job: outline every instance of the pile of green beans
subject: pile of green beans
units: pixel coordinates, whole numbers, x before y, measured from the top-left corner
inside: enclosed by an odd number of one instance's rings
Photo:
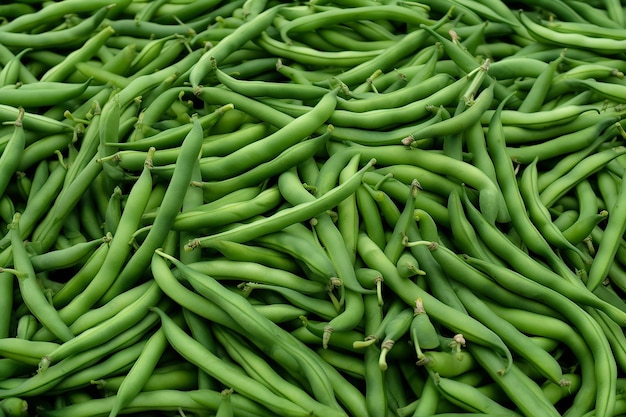
[[[311,0],[305,3],[264,0],[22,0],[0,6],[0,370],[0,417],[216,416],[221,417],[339,417],[522,416],[609,417],[626,415],[626,130],[626,5],[618,0],[420,0]]]

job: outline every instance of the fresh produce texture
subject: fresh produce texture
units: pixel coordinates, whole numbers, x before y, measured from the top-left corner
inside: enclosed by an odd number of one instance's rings
[[[606,417],[626,415],[626,135],[626,3],[616,0],[316,0],[297,2],[258,0],[25,0],[0,5],[0,380],[0,417],[216,416],[221,417],[427,417],[431,416]]]

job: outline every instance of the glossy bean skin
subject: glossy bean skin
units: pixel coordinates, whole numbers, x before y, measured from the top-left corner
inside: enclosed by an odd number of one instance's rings
[[[211,241],[222,239],[228,239],[242,243],[273,231],[277,231],[290,224],[297,223],[307,219],[326,209],[334,207],[337,203],[352,193],[357,188],[364,173],[374,164],[375,160],[372,160],[362,168],[349,180],[345,182],[323,196],[314,201],[283,210],[275,214],[264,219],[213,235],[195,239],[188,245],[189,249],[200,246],[205,246],[210,247]]]
[[[304,280],[295,274],[275,268],[271,268],[248,261],[232,261],[216,259],[212,260],[203,260],[191,263],[189,266],[208,275],[218,278],[227,279],[231,277],[234,279],[246,279],[260,281],[260,277],[269,284],[273,284],[282,286],[307,293],[323,293],[326,289],[324,285],[316,281]]]
[[[223,180],[214,180],[204,181],[196,185],[202,187],[205,191],[205,199],[209,201],[219,198],[239,188],[258,185],[269,178],[282,172],[313,156],[316,152],[320,151],[322,147],[330,138],[330,134],[333,128],[332,126],[319,136],[307,139],[292,146],[279,153],[276,157],[260,164],[238,175],[232,176]]]
[[[474,322],[469,316],[461,315],[457,315],[457,311],[444,304],[431,295],[415,285],[410,285],[406,279],[399,279],[395,266],[387,260],[382,251],[362,233],[359,236],[359,254],[364,258],[366,263],[377,269],[380,269],[388,285],[409,304],[413,304],[415,299],[420,298],[424,301],[425,308],[429,308],[434,319],[444,324],[459,333],[463,333],[468,339],[472,338],[478,343],[483,343],[489,346],[493,346],[499,349],[504,347],[498,337],[494,337],[490,331],[483,331],[480,336],[474,327],[478,325],[482,327],[478,322]],[[443,312],[456,315],[459,318],[453,322]],[[432,310],[428,305],[435,306]],[[503,353],[508,351],[505,347]],[[409,294],[408,288],[412,288]]]
[[[199,154],[203,137],[202,128],[198,119],[194,118],[191,122],[192,128],[185,138],[181,152],[177,160],[181,162],[175,170],[165,192],[157,215],[145,239],[122,268],[119,275],[101,298],[106,302],[131,286],[141,277],[141,273],[148,268],[153,251],[163,245],[169,230],[182,206],[183,199],[190,185],[194,165],[188,163],[196,158]]]
[[[139,178],[132,188],[127,200],[127,206],[133,209],[124,210],[114,236],[110,243],[109,250],[107,254],[107,268],[100,269],[84,290],[60,311],[69,323],[74,321],[89,308],[97,302],[112,284],[119,272],[123,267],[124,261],[130,252],[131,248],[128,242],[140,223],[141,215],[149,199],[152,189],[152,164],[149,155]]]
[[[356,145],[349,147],[350,152],[359,153],[365,158],[376,155],[376,159],[381,166],[403,163],[414,165],[439,173],[454,173],[462,177],[462,181],[480,190],[480,207],[491,220],[506,219],[508,215],[500,192],[491,180],[483,172],[467,163],[453,159],[442,154],[434,154],[418,148],[407,149],[401,145],[395,146],[375,147]]]
[[[596,297],[591,293],[582,289],[580,283],[572,285],[564,280],[563,277],[548,268],[537,263],[525,252],[515,245],[500,232],[496,228],[488,227],[482,216],[478,216],[478,212],[468,199],[464,198],[464,202],[467,212],[468,218],[475,228],[479,236],[481,236],[484,242],[493,242],[498,241],[500,245],[489,245],[490,248],[503,259],[508,259],[518,272],[527,271],[523,274],[528,277],[532,277],[540,283],[548,287],[556,289],[562,294],[569,294],[568,297],[572,299],[576,299],[583,304],[593,304],[613,317],[617,322],[624,322],[623,318],[623,312],[617,311],[614,307],[603,302]],[[583,299],[588,300],[583,302]]]
[[[206,372],[228,382],[229,385],[237,387],[238,391],[268,407],[284,415],[303,416],[307,415],[307,411],[300,407],[290,401],[280,398],[262,385],[248,377],[237,372],[233,372],[227,364],[221,361],[189,336],[181,329],[168,317],[162,312],[155,309],[162,321],[165,334],[171,344],[173,344],[178,351]],[[201,358],[212,358],[209,360],[205,360]],[[211,362],[213,366],[206,365]]]
[[[307,378],[313,386],[313,391],[320,402],[333,407],[337,405],[333,390],[328,381],[328,376],[320,367],[320,363],[306,350],[294,341],[286,332],[280,331],[275,324],[263,317],[246,301],[242,297],[227,290],[210,277],[192,269],[181,263],[175,258],[169,256],[167,257],[193,286],[195,290],[200,292],[204,297],[210,297],[210,300],[236,317],[251,323],[256,323],[254,334],[248,332],[248,336],[261,343],[264,339],[266,344],[271,341],[267,339],[269,336],[274,347],[267,352],[280,361],[285,366],[289,368],[296,367],[303,370]],[[216,290],[220,293],[219,299],[213,296]]]
[[[87,37],[104,20],[108,11],[108,7],[101,7],[98,11],[83,20],[75,27],[58,30],[54,37],[50,36],[46,33],[32,34],[1,31],[0,36],[3,44],[7,46],[44,49],[78,41]]]
[[[12,222],[11,237],[11,244],[13,255],[13,262],[18,278],[19,287],[25,302],[32,314],[43,324],[61,340],[68,341],[74,337],[73,333],[69,329],[62,319],[59,312],[49,303],[36,280],[35,272],[21,237],[19,226],[19,220],[20,214],[16,213]]]
[[[574,304],[570,304],[571,308],[567,308],[561,311],[585,334],[585,337],[594,340],[592,348],[594,356],[597,355],[596,364],[597,368],[596,372],[601,374],[607,372],[611,375],[616,366],[614,357],[609,353],[608,342],[599,325],[579,307]],[[609,378],[601,381],[597,381],[598,387],[598,394],[596,407],[602,411],[606,407],[609,411],[613,405],[613,399],[614,394],[612,386],[615,382],[613,378]],[[547,300],[551,299],[556,303],[561,303],[568,304],[571,302],[566,298],[561,296],[546,287],[534,285],[538,293],[545,293]],[[470,260],[471,264],[489,268],[484,262],[476,260]],[[530,290],[529,286],[526,290]],[[605,342],[601,342],[604,338]]]
[[[211,70],[211,58],[214,58],[217,62],[221,62],[224,58],[239,48],[248,41],[259,34],[266,29],[274,18],[280,7],[275,7],[267,10],[260,15],[241,26],[224,42],[219,42],[220,46],[216,48],[212,48],[205,52],[194,67],[189,75],[189,80],[194,88],[198,87],[202,82],[204,78]]]
[[[241,173],[261,163],[269,160],[282,151],[302,140],[316,131],[333,112],[335,108],[337,89],[324,95],[312,110],[269,136],[244,147],[214,162],[209,161],[205,164],[200,164],[204,180],[222,180]]]
[[[545,27],[534,21],[524,13],[519,13],[519,21],[526,27],[533,37],[546,43],[557,45],[564,47],[570,47],[574,48],[582,46],[590,50],[602,53],[606,53],[610,54],[620,50],[623,48],[624,41],[607,38],[597,38],[575,33],[559,33],[549,28]]]
[[[81,334],[66,342],[43,357],[40,366],[40,372],[45,372],[49,364],[71,356],[77,353],[94,347],[101,342],[101,334],[109,334],[113,336],[122,332],[133,326],[145,317],[147,308],[158,303],[162,294],[157,284],[153,283],[143,294],[127,307],[111,318],[93,327],[82,332]]]
[[[15,155],[21,155],[23,152],[26,145],[26,138],[23,125],[24,109],[21,107],[16,120],[15,119],[13,132],[9,140],[0,157],[0,186],[0,195],[3,195],[11,179],[16,172],[21,158],[16,158]]]
[[[325,248],[341,282],[347,289],[359,292],[363,291],[358,282],[355,274],[351,254],[343,241],[343,237],[338,227],[334,225],[333,221],[328,214],[324,213],[314,217],[313,228],[316,232],[318,237]],[[295,171],[289,171],[279,176],[279,186],[282,191],[282,193],[289,202],[295,205],[305,203],[309,203],[315,201],[315,197],[305,190]],[[354,297],[350,297],[357,306],[355,316],[358,316],[358,311],[362,310],[361,303]],[[354,316],[350,323],[361,319]],[[358,164],[358,158],[354,158],[353,162]],[[319,187],[318,192],[323,192]]]
[[[45,372],[36,374],[28,378],[19,385],[9,389],[0,390],[1,397],[12,396],[35,396],[46,391],[61,380],[67,376],[69,372],[72,372],[101,357],[134,344],[142,338],[146,332],[158,322],[158,318],[151,314],[143,319],[140,323],[117,336],[103,343],[95,348],[80,353],[57,364],[52,366]]]
[[[623,219],[623,212],[620,208],[623,206],[626,193],[626,182],[622,180],[615,202],[612,208],[609,212],[609,217],[596,253],[589,270],[588,280],[586,284],[588,288],[593,289],[600,285],[607,275],[611,263],[614,258],[623,235],[625,226],[626,219]]]

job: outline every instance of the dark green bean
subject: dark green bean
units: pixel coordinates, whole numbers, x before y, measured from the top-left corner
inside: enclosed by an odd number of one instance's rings
[[[313,201],[282,210],[266,218],[209,236],[194,239],[187,245],[190,250],[199,246],[206,247],[210,247],[212,242],[216,240],[225,239],[241,242],[251,240],[264,234],[273,232],[291,224],[300,222],[308,219],[327,209],[332,208],[346,197],[354,192],[361,180],[363,175],[375,162],[375,160],[371,160],[353,176],[345,182],[317,199]]]
[[[91,35],[96,28],[103,22],[106,16],[109,11],[109,7],[102,7],[90,16],[82,20],[75,26],[55,31],[54,37],[47,32],[41,33],[29,33],[9,32],[5,30],[0,31],[0,42],[9,47],[16,47],[40,49],[63,46],[82,41]]]

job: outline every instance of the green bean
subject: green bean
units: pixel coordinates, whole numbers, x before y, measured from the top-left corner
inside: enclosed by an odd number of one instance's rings
[[[257,374],[259,381],[282,393],[286,398],[303,405],[307,404],[307,408],[321,410],[325,407],[322,406],[305,391],[297,386],[284,380],[279,374],[266,363],[261,356],[245,344],[245,340],[233,332],[227,329],[223,329],[218,326],[215,333],[218,340],[222,341],[224,346],[231,356],[247,370],[249,374]],[[336,410],[328,410],[328,412],[334,413]]]
[[[346,248],[347,248],[350,259],[353,264],[356,262],[356,242],[358,238],[359,225],[360,221],[358,211],[356,197],[356,193],[354,193],[338,204],[337,208],[338,216],[338,229],[343,239]],[[360,161],[355,158],[350,160],[350,162],[340,171],[338,180],[341,184],[347,180],[358,171]]]
[[[427,273],[419,268],[419,263],[410,251],[404,250],[400,255],[396,264],[397,269],[401,276],[406,277],[424,276]],[[418,280],[418,285],[422,286],[421,285]]]
[[[556,247],[574,252],[576,255],[581,256],[580,251],[574,246],[565,237],[552,221],[550,212],[546,208],[539,200],[539,193],[537,189],[537,158],[532,163],[528,165],[522,174],[519,184],[519,189],[529,211],[529,217],[547,241]]]
[[[468,310],[469,313],[480,320],[491,328],[500,335],[505,343],[519,355],[527,360],[541,372],[548,379],[558,385],[568,385],[569,381],[565,380],[559,363],[547,352],[536,345],[509,323],[504,320],[499,320],[497,315],[492,312],[486,304],[485,304],[466,287],[457,282],[454,289],[461,300]]]
[[[361,292],[363,291],[357,280],[354,270],[352,259],[353,257],[346,246],[343,242],[343,236],[328,214],[322,213],[314,217],[312,225],[326,251],[337,273],[337,277],[341,280],[341,285],[350,290]],[[315,197],[303,188],[299,179],[292,170],[282,174],[279,178],[279,185],[282,195],[293,205],[311,203],[315,201]],[[350,297],[356,307],[355,315],[348,323],[352,323],[356,318],[357,313],[360,309],[358,301],[356,297]],[[358,163],[358,157],[350,159],[353,164]],[[318,187],[317,192],[323,193],[322,187]]]
[[[288,256],[293,259],[301,265],[306,273],[307,269],[311,274],[311,278],[319,280],[326,284],[330,284],[336,276],[336,271],[334,266],[327,253],[306,227],[302,228],[295,224],[286,227],[279,231],[265,234],[252,239],[252,242],[264,248],[275,250]],[[214,248],[220,248],[227,240],[218,241]]]
[[[550,184],[540,191],[540,199],[546,207],[550,207],[572,187],[585,178],[601,169],[612,160],[623,154],[626,150],[622,149],[607,149],[596,153],[585,158],[574,166],[571,170],[568,175],[561,177],[561,179]]]
[[[227,260],[214,259],[195,262],[189,264],[190,267],[218,279],[224,279],[253,280],[256,282],[264,282],[270,284],[279,285],[306,293],[323,293],[326,289],[324,285],[318,282],[303,279],[292,273],[275,268],[261,265],[248,261],[233,261]]]
[[[434,350],[424,351],[423,354],[422,363],[417,363],[424,366],[429,372],[433,372],[445,378],[451,378],[456,377],[477,368],[477,364],[473,356],[468,352],[457,352],[453,350],[446,352]]]
[[[156,368],[153,374],[149,376],[143,388],[143,392],[173,389],[188,390],[199,389],[197,383],[198,379],[197,372],[191,364],[175,363],[171,365],[164,365]],[[119,375],[117,376],[111,376],[95,381],[91,381],[93,385],[106,394],[115,394],[126,375]]]
[[[316,49],[312,47],[298,44],[287,43],[274,38],[267,34],[267,32],[262,32],[256,43],[271,54],[282,58],[286,58],[302,64],[311,65],[348,67],[353,67],[363,63],[368,62],[381,54],[384,50],[353,51],[349,50],[333,51],[328,51]]]
[[[412,416],[417,417],[435,415],[437,408],[437,406],[440,401],[441,396],[440,392],[437,388],[434,378],[427,378],[415,409]]]
[[[209,247],[214,240],[226,239],[242,243],[256,238],[264,234],[277,231],[284,227],[310,218],[325,210],[333,207],[353,192],[358,186],[364,173],[376,162],[372,160],[348,180],[331,191],[313,201],[282,210],[266,218],[209,236],[197,238],[192,241],[187,245],[188,249],[192,249],[199,246],[205,247]]]
[[[455,190],[450,193],[447,206],[450,217],[450,228],[456,247],[469,255],[479,258],[502,264],[503,260],[499,258],[484,245],[482,244],[473,227],[465,214],[460,196],[460,194]]]
[[[69,326],[71,331],[78,335],[88,329],[95,326],[112,317],[134,301],[149,287],[149,283],[147,282],[136,287],[124,294],[117,297],[110,302],[99,307],[90,310],[79,318]],[[30,337],[32,340],[47,341],[54,339],[54,335],[50,333],[46,328],[36,329],[36,332]],[[54,297],[57,293],[53,297],[53,301],[55,301]]]
[[[434,106],[447,105],[456,100],[469,83],[468,78],[464,77],[446,86],[435,93],[419,100],[413,100],[405,105],[387,108],[377,108],[372,110],[359,112],[338,109],[329,117],[329,122],[336,126],[351,127],[358,127],[362,129],[379,129],[406,123],[413,123],[418,121],[428,114],[427,106],[430,105]]]
[[[68,374],[77,370],[94,361],[114,352],[134,344],[142,338],[147,330],[153,326],[159,318],[157,316],[150,314],[136,325],[107,341],[92,349],[79,353],[52,366],[46,372],[38,373],[29,377],[18,386],[12,388],[0,390],[0,395],[3,397],[15,396],[19,395],[32,397],[47,391],[51,387],[59,383],[61,379],[67,378]]]
[[[94,156],[86,165],[80,175],[72,181],[68,176],[69,172],[65,175],[63,188],[51,207],[43,220],[37,225],[33,231],[32,241],[38,241],[44,251],[53,245],[57,235],[62,228],[64,219],[70,216],[70,212],[74,209],[80,200],[82,195],[92,182],[101,173],[101,166],[97,161],[97,156]]]
[[[622,50],[624,44],[624,40],[619,40],[585,35],[578,33],[561,33],[544,26],[530,18],[527,14],[519,12],[519,20],[533,38],[541,42],[558,46],[572,48],[584,48],[594,52],[606,54],[612,54]]]
[[[269,248],[226,241],[222,241],[213,247],[228,259],[235,261],[249,261],[262,265],[283,270],[287,272],[295,273],[301,270],[292,258],[282,254],[278,251]]]
[[[391,237],[388,240],[383,251],[392,263],[397,263],[400,256],[404,249],[403,240],[410,223],[413,219],[415,208],[415,201],[421,187],[420,182],[414,179],[411,183],[409,192],[403,209],[394,225]]]
[[[213,210],[190,210],[178,215],[172,225],[172,230],[185,231],[196,231],[208,228],[214,228],[245,220],[254,216],[266,213],[277,207],[280,202],[280,193],[276,187],[272,187],[263,191],[249,201],[227,204]]]
[[[154,308],[153,310],[158,314],[162,322],[162,327],[169,343],[184,357],[209,374],[229,385],[237,389],[237,391],[282,415],[299,416],[307,416],[307,411],[291,401],[278,396],[261,384],[242,374],[235,373],[221,360],[189,336],[178,326],[161,310]]]
[[[484,241],[492,243],[488,246],[497,254],[508,262],[519,272],[524,272],[525,277],[531,277],[538,283],[555,290],[562,294],[567,294],[567,297],[586,305],[593,305],[611,315],[617,322],[622,322],[624,318],[618,318],[624,314],[616,310],[611,306],[603,302],[591,293],[581,288],[580,281],[567,282],[561,276],[545,266],[537,262],[525,252],[508,240],[504,234],[488,224],[471,203],[464,196],[464,205],[467,211],[468,218]]]
[[[121,384],[117,392],[116,400],[109,415],[111,417],[115,416],[141,391],[157,364],[167,345],[167,341],[164,332],[160,328],[146,341],[141,352]]]
[[[556,409],[545,397],[543,393],[537,384],[520,370],[515,364],[511,367],[511,371],[505,374],[498,374],[497,370],[502,361],[490,351],[482,346],[476,345],[471,347],[471,351],[480,365],[494,378],[496,382],[525,415],[530,415],[540,409],[544,415],[551,415],[556,416],[561,414]]]
[[[43,23],[48,23],[61,18],[69,13],[92,13],[96,12],[102,8],[109,8],[109,13],[114,14],[126,8],[131,3],[127,1],[119,2],[113,2],[109,0],[98,0],[88,4],[83,4],[79,1],[72,0],[72,1],[55,4],[53,8],[47,7],[46,10],[41,9],[33,13],[21,15],[3,25],[2,30],[13,32],[25,32],[34,29]]]
[[[280,173],[288,169],[313,156],[329,140],[333,127],[329,126],[325,133],[315,137],[307,139],[292,146],[279,153],[275,158],[254,167],[247,171],[221,181],[214,180],[193,184],[203,188],[206,201],[210,201],[219,198],[241,187],[255,186]]]
[[[59,343],[40,341],[33,341],[19,338],[7,337],[0,340],[0,352],[2,352],[2,356],[8,358],[24,363],[31,364],[36,364],[34,360],[38,354],[45,355],[44,351],[49,351],[58,347]]]
[[[483,327],[479,322],[451,308],[417,286],[398,276],[394,265],[388,261],[380,249],[362,233],[359,236],[359,253],[366,263],[380,270],[382,274],[386,277],[385,282],[391,289],[407,303],[413,304],[416,298],[421,298],[433,318],[457,333],[462,333],[470,340],[487,345],[507,354],[508,350],[497,336],[485,328],[479,332],[477,327]]]
[[[419,165],[423,168],[437,173],[455,175],[462,181],[479,190],[479,199],[481,208],[487,216],[495,221],[496,218],[503,219],[507,218],[502,196],[493,183],[483,172],[467,163],[439,154],[416,148],[407,149],[402,146],[360,146],[354,145],[349,148],[352,152],[361,154],[363,159],[369,156],[375,157],[379,164],[383,165],[404,164]]]
[[[613,373],[616,365],[606,338],[598,324],[578,306],[566,297],[549,288],[533,282],[525,278],[513,285],[509,278],[522,276],[510,270],[503,274],[495,275],[496,270],[503,272],[504,268],[494,267],[485,262],[472,258],[466,258],[466,261],[482,270],[487,272],[494,279],[512,289],[517,286],[517,290],[527,294],[529,290],[534,292],[535,298],[541,297],[548,303],[559,306],[560,311],[572,321],[587,340],[594,340],[590,346],[596,361],[596,370],[597,374]],[[605,409],[610,413],[615,393],[613,384],[616,382],[611,377],[597,380],[598,392],[596,407],[604,413]]]
[[[469,126],[473,123],[479,120],[481,115],[486,111],[493,98],[493,89],[496,84],[492,84],[484,90],[474,101],[470,108],[463,111],[459,114],[453,117],[434,124],[428,127],[410,134],[402,143],[408,145],[417,140],[433,136],[439,136],[459,133]]]
[[[508,409],[499,403],[490,398],[474,387],[468,384],[463,383],[450,378],[443,377],[438,375],[433,375],[437,387],[441,392],[443,397],[467,411],[476,411],[484,414],[488,414],[492,412],[515,416],[520,415]]]
[[[274,347],[268,353],[284,365],[290,368],[297,367],[305,376],[311,385],[316,398],[321,402],[333,406],[336,402],[332,389],[328,384],[328,375],[320,367],[319,362],[297,344],[294,344],[288,333],[280,332],[276,325],[256,312],[250,304],[245,301],[238,295],[224,288],[209,276],[198,272],[181,263],[175,258],[157,251],[159,255],[167,257],[193,286],[201,294],[217,304],[231,315],[247,322],[252,326],[247,333],[248,337],[267,346],[270,341],[269,336]],[[285,357],[286,353],[290,357]]]
[[[568,134],[564,134],[561,136],[535,144],[531,144],[521,147],[508,147],[507,152],[511,159],[520,164],[528,164],[536,157],[543,160],[559,156],[569,152],[575,152],[589,145],[611,125],[618,120],[611,118],[605,118],[599,123]]]
[[[614,137],[616,133],[615,129],[617,125],[609,127],[589,145],[580,150],[565,156],[551,167],[548,171],[542,172],[538,179],[538,186],[541,193],[550,184],[570,171],[581,161],[593,153],[597,153],[598,148],[607,140]]]
[[[4,86],[12,84],[16,84],[19,80],[20,76],[20,69],[22,65],[21,59],[24,55],[33,50],[30,48],[25,48],[7,62],[0,71],[0,85]]]
[[[229,36],[212,48],[205,52],[194,66],[189,75],[189,80],[193,88],[197,88],[212,68],[211,61],[212,57],[218,62],[222,62],[224,58],[239,48],[247,42],[257,36],[267,28],[274,18],[280,7],[272,7],[240,26]]]
[[[364,186],[359,186],[355,193],[357,201],[357,206],[362,218],[363,228],[378,247],[383,248],[385,244],[384,230],[382,220],[377,208],[376,203],[370,194]]]
[[[137,359],[146,343],[145,339],[140,341],[128,347],[118,351],[96,364],[77,371],[73,373],[50,389],[49,393],[53,395],[63,393],[71,392],[77,388],[88,386],[93,381],[109,374],[124,372],[128,370]]]
[[[548,93],[550,84],[554,81],[555,74],[559,65],[563,60],[565,55],[565,50],[557,59],[556,59],[551,62],[542,73],[538,75],[532,87],[522,101],[517,111],[530,112],[539,111]]]
[[[375,199],[378,203],[384,203],[384,205],[380,205],[381,209],[386,210],[394,204],[401,204],[409,191],[409,185],[393,178],[386,178],[380,174],[371,173],[364,177],[364,186],[371,189],[373,185],[379,187],[379,190],[372,191]],[[431,213],[436,220],[445,227],[449,227],[449,218],[443,197],[428,192],[424,190],[417,194],[416,203],[416,208],[422,209]],[[385,210],[383,213],[386,221],[390,217],[386,215],[390,212]],[[395,221],[388,223],[395,224]]]
[[[151,159],[152,152],[150,152],[140,176],[133,186],[127,198],[126,208],[123,212],[116,233],[110,243],[106,258],[107,268],[100,269],[82,292],[61,309],[61,314],[71,323],[99,300],[106,290],[110,287],[118,274],[124,267],[124,263],[130,252],[131,248],[128,242],[140,223],[141,215],[150,195],[152,188]]]
[[[106,26],[95,35],[91,37],[84,43],[82,47],[73,51],[60,63],[50,68],[40,77],[40,82],[63,81],[69,77],[75,70],[75,64],[78,62],[84,62],[91,58],[105,43],[108,38],[112,36],[115,32],[110,26]]]
[[[15,155],[21,155],[24,151],[26,140],[23,123],[24,109],[20,108],[16,119],[14,122],[13,132],[10,137],[9,140],[0,157],[0,196],[4,194],[9,183],[12,177],[16,172],[19,165],[20,158]]]
[[[277,285],[267,284],[256,282],[248,282],[244,284],[243,289],[244,293],[249,294],[253,289],[269,290],[274,291],[280,294],[292,304],[307,311],[315,314],[315,315],[327,320],[330,320],[337,316],[338,312],[334,304],[330,301],[322,299],[312,294],[305,294],[301,293],[296,290],[286,287]]]
[[[296,84],[286,83],[275,83],[263,81],[247,81],[236,79],[220,69],[214,61],[214,71],[219,82],[234,91],[249,97],[267,96],[269,97],[302,99],[311,100],[319,99],[329,91],[322,87],[312,86],[301,86]]]
[[[208,389],[200,389],[185,391],[174,389],[159,390],[139,393],[129,404],[126,409],[127,412],[139,415],[143,412],[149,413],[155,410],[170,410],[175,413],[183,410],[196,413],[200,413],[209,410],[217,410],[221,399],[220,391]],[[56,410],[45,410],[45,416],[54,417],[70,412],[78,417],[83,416],[95,415],[99,417],[106,417],[115,401],[114,397],[108,397],[93,400],[89,402],[73,404]],[[235,408],[242,417],[260,417],[267,413],[267,408],[235,392],[231,399]]]
[[[609,218],[599,243],[598,248],[590,267],[587,284],[587,288],[593,290],[606,278],[611,263],[615,256],[624,231],[621,229],[626,228],[625,224],[626,220],[622,220],[623,215],[620,212],[620,208],[624,203],[624,199],[626,195],[626,184],[622,181],[614,204],[612,208],[609,212]]]
[[[191,124],[194,126],[186,136],[177,161],[186,162],[178,164],[167,187],[156,217],[146,237],[140,246],[132,255],[121,270],[119,275],[114,281],[103,296],[104,301],[108,300],[133,285],[133,283],[140,279],[140,274],[149,266],[152,252],[163,244],[165,238],[182,206],[182,200],[189,187],[194,164],[187,163],[198,157],[203,139],[202,128],[198,119],[193,117]]]
[[[0,288],[3,290],[0,292],[2,299],[2,308],[3,318],[0,322],[0,336],[4,338],[9,337],[10,329],[12,325],[13,307],[14,306],[13,297],[14,280],[13,275],[8,272],[0,272]]]
[[[162,294],[157,284],[153,283],[142,295],[117,314],[109,319],[89,329],[82,332],[71,340],[64,343],[44,356],[40,363],[40,372],[44,372],[48,369],[49,364],[68,357],[79,352],[92,348],[101,342],[101,334],[118,334],[135,325],[146,316],[147,307],[154,305],[160,300]]]
[[[335,108],[337,88],[325,94],[319,101],[313,109],[305,115],[297,118],[292,122],[263,139],[246,146],[216,161],[209,161],[205,164],[201,161],[202,176],[207,180],[220,180],[225,179],[229,176],[239,174],[261,163],[266,162],[288,148],[315,132],[332,113]],[[246,154],[246,158],[241,157]]]
[[[9,47],[20,47],[38,49],[42,49],[62,46],[86,39],[103,21],[109,11],[109,7],[100,7],[97,11],[90,16],[82,20],[75,26],[54,31],[56,36],[52,36],[48,33],[21,33],[9,32],[5,30],[0,31],[0,42]]]
[[[396,20],[415,25],[433,23],[424,17],[423,14],[410,8],[402,7],[395,5],[383,5],[383,7],[371,6],[366,6],[347,9],[333,8],[324,9],[315,13],[304,16],[291,20],[280,27],[281,38],[288,43],[288,32],[304,32],[339,23],[344,23],[351,20],[356,20],[369,19],[369,16],[374,16],[378,19]]]
[[[90,257],[95,250],[103,244],[109,242],[105,236],[91,241],[75,244],[68,248],[51,251],[37,255],[31,256],[31,262],[36,272],[55,270],[69,268],[80,263],[85,259]]]
[[[62,319],[58,311],[49,303],[38,284],[36,278],[34,269],[21,237],[19,225],[20,214],[16,212],[11,227],[11,246],[13,254],[13,262],[16,269],[15,274],[17,274],[19,286],[24,302],[33,315],[46,327],[61,340],[67,341],[73,338],[74,336]]]

